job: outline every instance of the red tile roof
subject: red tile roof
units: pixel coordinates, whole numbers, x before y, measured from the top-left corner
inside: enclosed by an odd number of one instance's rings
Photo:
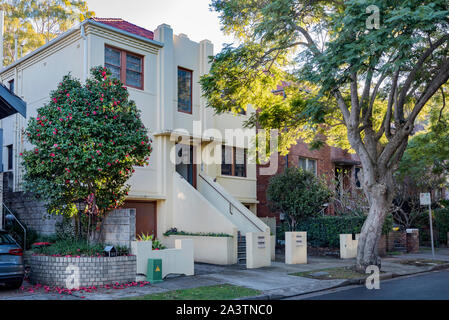
[[[151,31],[133,24],[120,18],[101,18],[95,17],[91,20],[107,25],[108,25],[121,30],[126,31],[133,34],[149,39],[154,40],[154,33]]]

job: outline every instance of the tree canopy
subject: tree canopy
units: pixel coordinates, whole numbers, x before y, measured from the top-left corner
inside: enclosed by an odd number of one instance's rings
[[[313,146],[321,146],[324,142],[339,147],[352,148],[359,156],[363,169],[362,187],[371,206],[359,239],[357,267],[361,272],[368,265],[380,265],[377,249],[381,228],[393,199],[393,176],[417,122],[422,121],[431,107],[435,94],[449,79],[449,4],[447,0],[423,1],[402,0],[386,1],[351,0],[345,1],[307,0],[213,0],[211,7],[218,12],[223,30],[236,36],[240,42],[238,46],[228,45],[214,57],[210,73],[201,79],[205,96],[210,106],[219,113],[246,107],[249,103],[257,110],[245,125],[280,130],[280,150],[286,153],[290,145],[302,138]],[[285,95],[272,94],[280,85],[285,88]]]
[[[140,118],[140,112],[133,101],[129,99],[129,93],[120,81],[112,78],[108,69],[102,67],[92,68],[92,77],[84,84],[67,74],[56,89],[50,93],[50,102],[37,110],[37,116],[30,119],[26,131],[27,140],[34,146],[23,154],[25,189],[46,202],[50,213],[72,216],[79,214],[75,204],[81,203],[86,206],[86,213],[100,221],[109,211],[122,205],[129,188],[126,182],[134,171],[133,166],[143,166],[147,164],[151,150],[151,141],[148,136],[148,132]]]
[[[4,65],[8,65],[13,61],[15,49],[14,42],[14,36],[18,35],[18,45],[24,44],[22,48],[23,54],[36,49],[72,27],[76,23],[92,17],[95,13],[89,10],[86,1],[73,0],[0,0],[0,7],[5,13],[4,56]],[[22,53],[18,48],[18,56]]]
[[[419,190],[427,192],[436,189],[447,187],[448,185],[447,177],[449,173],[449,115],[446,109],[440,109],[434,108],[429,115],[426,126],[410,139],[408,146],[400,163],[396,175],[398,181],[411,183]],[[435,102],[445,105],[444,96],[440,96]]]
[[[302,219],[316,215],[325,207],[322,206],[330,200],[332,193],[328,188],[324,180],[316,176],[312,172],[299,168],[286,168],[286,170],[274,176],[270,179],[267,191],[267,200],[272,210],[281,212],[285,214],[288,222],[292,231],[296,231],[296,224]]]

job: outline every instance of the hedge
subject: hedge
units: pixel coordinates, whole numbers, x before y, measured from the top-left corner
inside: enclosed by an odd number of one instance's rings
[[[297,231],[307,231],[307,236],[308,244],[314,247],[329,247],[333,248],[339,247],[339,234],[345,234],[360,233],[362,227],[365,219],[365,217],[353,216],[324,216],[320,217],[312,218],[299,222],[297,226]]]

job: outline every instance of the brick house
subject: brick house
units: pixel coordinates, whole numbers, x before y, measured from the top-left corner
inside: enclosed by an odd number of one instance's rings
[[[344,192],[354,194],[361,191],[360,172],[361,174],[361,164],[357,155],[348,153],[346,150],[325,145],[317,150],[310,150],[307,144],[298,139],[297,143],[290,148],[288,155],[284,156],[279,156],[277,173],[281,172],[287,167],[300,167],[306,170],[311,170],[318,176],[325,176],[329,186],[334,190],[338,189],[337,195]],[[257,176],[257,197],[259,202],[257,208],[257,215],[260,217],[275,217],[278,224],[281,218],[280,213],[271,212],[268,206],[266,196],[266,192],[270,178],[274,175],[260,175],[260,168],[269,165],[265,164],[263,165],[258,165]],[[332,205],[327,207],[323,207],[323,211],[329,214],[333,214],[335,209]]]

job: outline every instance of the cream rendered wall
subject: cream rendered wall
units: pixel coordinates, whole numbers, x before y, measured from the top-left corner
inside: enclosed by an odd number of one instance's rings
[[[173,194],[171,198],[175,209],[173,215],[172,227],[176,227],[180,231],[195,233],[224,233],[232,235],[237,232],[237,226],[220,211],[198,192],[185,180],[176,172],[173,175]]]
[[[13,115],[2,120],[2,124],[4,131],[3,146],[13,144],[14,158],[13,168],[14,176],[14,191],[18,191],[22,190],[21,186],[22,168],[20,164],[20,160],[19,153],[31,147],[22,133],[29,119],[37,115],[37,109],[45,104],[49,99],[50,91],[54,90],[64,75],[70,72],[74,77],[81,78],[82,76],[83,55],[84,45],[81,39],[79,30],[55,43],[49,50],[41,52],[27,59],[25,59],[14,67],[9,69],[7,67],[0,73],[1,81],[6,85],[11,79],[15,79],[15,93],[20,97],[27,102],[27,119],[17,114]],[[7,159],[3,156],[3,163],[6,167]]]
[[[140,55],[144,56],[144,86],[143,90],[128,87],[128,91],[130,95],[130,99],[135,101],[138,108],[141,112],[141,118],[144,124],[149,130],[149,135],[153,140],[153,152],[150,158],[149,165],[144,167],[135,167],[135,173],[128,182],[131,186],[129,197],[136,199],[148,199],[163,198],[164,194],[162,178],[158,173],[162,166],[162,154],[160,146],[161,141],[152,137],[152,132],[158,129],[158,123],[156,115],[158,111],[157,97],[158,87],[158,61],[157,52],[153,48],[149,48],[145,46],[131,45],[126,41],[126,38],[114,37],[108,33],[97,33],[97,29],[88,29],[87,35],[90,39],[90,47],[89,68],[96,66],[104,66],[105,46],[107,45],[115,47]]]
[[[231,114],[215,116],[210,108],[206,108],[206,101],[201,95],[201,89],[198,82],[201,75],[206,74],[209,70],[209,56],[213,55],[213,46],[207,39],[197,43],[182,35],[175,36],[169,25],[161,25],[155,31],[155,40],[163,43],[163,48],[93,25],[85,24],[88,51],[87,61],[88,71],[92,67],[104,64],[104,48],[106,44],[144,56],[144,90],[129,88],[130,98],[135,101],[142,113],[142,119],[153,141],[153,152],[150,158],[149,166],[142,168],[135,168],[136,172],[129,181],[131,187],[129,198],[143,200],[157,200],[158,237],[183,216],[178,202],[170,198],[179,187],[171,178],[175,172],[175,166],[170,160],[170,152],[175,143],[168,136],[158,135],[154,133],[180,128],[187,129],[189,134],[193,134],[193,120],[200,121],[203,130],[217,127],[221,132],[228,128],[242,128],[242,121],[249,116],[235,116]],[[1,73],[1,79],[4,83],[12,78],[16,79],[16,91],[28,104],[27,117],[36,117],[36,109],[48,101],[50,91],[54,89],[65,74],[69,72],[80,79],[84,78],[84,41],[78,29],[40,52],[26,59],[14,68]],[[213,178],[217,177],[218,181],[229,192],[239,200],[250,203],[256,203],[256,165],[247,165],[247,178],[227,177],[220,177],[220,163],[210,165],[198,165],[198,174],[202,171]],[[177,66],[193,70],[193,115],[177,112]],[[202,226],[196,232],[212,232],[222,230],[233,231],[232,226],[224,216],[222,220],[212,219],[209,224],[201,223],[200,219],[195,219]],[[17,115],[5,119],[2,124],[5,131],[11,129],[17,133],[26,126],[26,120],[16,120]],[[10,144],[10,141],[21,141],[21,136],[4,134],[4,145]],[[16,156],[24,148],[20,144],[15,151]]]

